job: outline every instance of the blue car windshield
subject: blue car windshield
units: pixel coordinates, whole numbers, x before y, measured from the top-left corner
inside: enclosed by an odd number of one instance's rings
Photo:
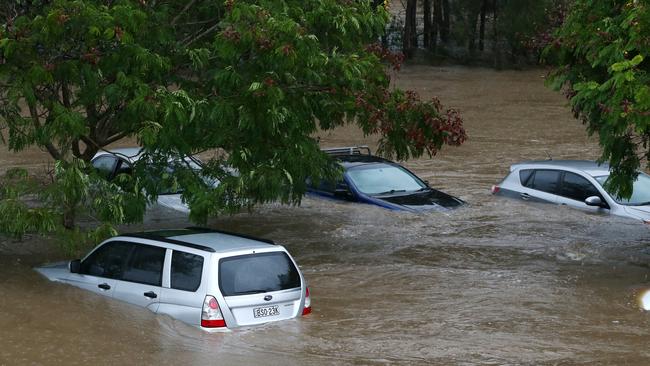
[[[633,191],[632,196],[628,199],[620,199],[615,195],[608,191],[610,195],[616,202],[620,204],[633,206],[638,205],[650,205],[650,176],[640,172],[637,178],[633,184]],[[603,187],[609,176],[605,175],[603,176],[594,177]]]
[[[400,167],[387,164],[380,163],[378,164],[365,165],[349,169],[347,173],[353,184],[363,193],[370,195],[388,194],[397,192],[414,191],[420,190],[427,187],[424,183],[405,169]]]

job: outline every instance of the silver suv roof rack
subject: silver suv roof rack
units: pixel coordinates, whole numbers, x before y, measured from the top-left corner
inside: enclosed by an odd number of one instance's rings
[[[362,145],[358,146],[343,147],[327,148],[320,149],[327,154],[336,156],[337,155],[364,155],[364,151],[368,155],[372,155],[370,148],[366,145]]]

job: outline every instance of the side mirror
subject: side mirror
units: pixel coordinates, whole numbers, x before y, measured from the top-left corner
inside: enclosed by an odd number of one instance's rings
[[[430,183],[429,180],[425,180],[423,181],[427,187],[430,187]]]
[[[603,202],[600,197],[596,196],[591,196],[585,199],[585,204],[589,206],[603,207],[604,206]]]
[[[76,259],[69,262],[69,271],[72,273],[79,273],[80,271],[80,259]]]
[[[334,196],[340,198],[350,200],[354,197],[353,196],[348,185],[345,183],[341,183],[337,184],[334,192]]]

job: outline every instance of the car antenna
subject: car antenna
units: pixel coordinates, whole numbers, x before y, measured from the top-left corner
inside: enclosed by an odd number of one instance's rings
[[[552,156],[550,154],[546,149],[545,152],[548,158],[547,160],[553,160]]]

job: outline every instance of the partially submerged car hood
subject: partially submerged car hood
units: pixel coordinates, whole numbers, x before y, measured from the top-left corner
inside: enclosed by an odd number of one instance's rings
[[[408,209],[417,211],[436,210],[454,208],[464,204],[462,200],[437,190],[432,189],[427,191],[404,194],[399,194],[397,195],[374,197],[397,205],[403,206]]]
[[[181,194],[167,194],[165,195],[159,195],[157,201],[158,204],[162,206],[179,212],[188,214],[190,212],[189,207],[182,199]]]
[[[38,272],[45,277],[50,280],[55,281],[59,280],[69,274],[68,262],[58,262],[54,263],[47,264],[39,267],[33,268]]]
[[[625,211],[629,214],[639,218],[639,219],[644,220],[650,220],[650,205],[646,205],[644,206],[625,206]]]

